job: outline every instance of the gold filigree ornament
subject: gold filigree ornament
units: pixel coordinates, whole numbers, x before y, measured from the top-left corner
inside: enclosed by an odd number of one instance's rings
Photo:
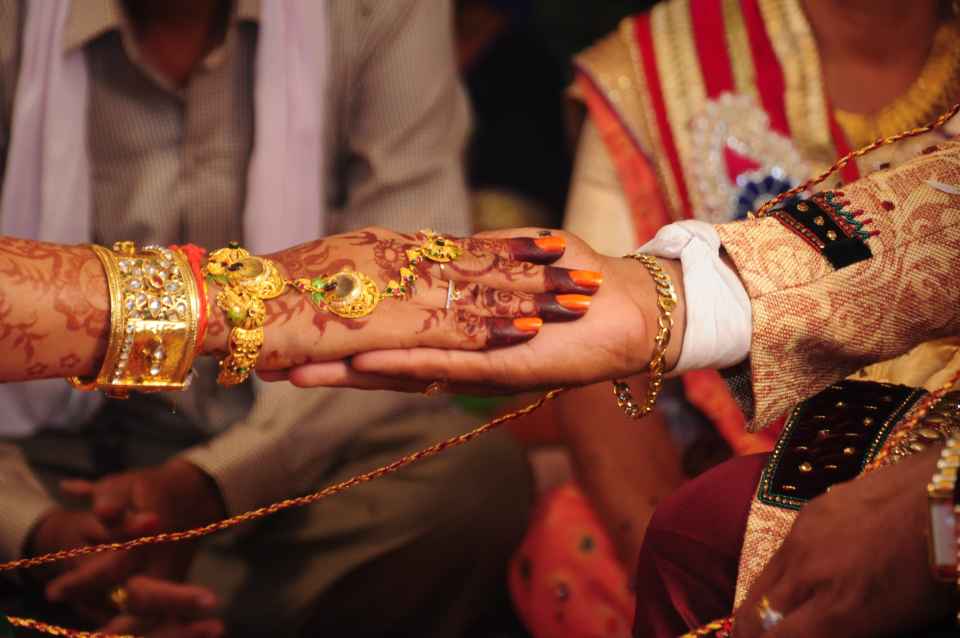
[[[424,241],[420,246],[406,251],[408,264],[400,269],[399,279],[390,280],[382,292],[374,280],[364,273],[345,268],[337,273],[310,278],[285,279],[276,264],[268,259],[252,255],[235,243],[211,253],[204,269],[204,276],[223,287],[216,300],[231,326],[228,356],[221,361],[218,382],[228,386],[243,382],[255,367],[264,340],[263,327],[266,317],[265,301],[281,296],[288,286],[306,296],[318,310],[349,319],[358,319],[371,315],[381,301],[388,298],[404,299],[412,292],[418,278],[416,267],[425,259],[439,263],[451,262],[461,256],[461,249],[456,242],[428,230],[423,230]]]
[[[424,229],[419,232],[426,237],[426,240],[419,249],[408,251],[408,256],[413,264],[418,262],[420,257],[424,257],[433,262],[444,263],[455,261],[462,253],[460,246],[455,242],[428,229]]]

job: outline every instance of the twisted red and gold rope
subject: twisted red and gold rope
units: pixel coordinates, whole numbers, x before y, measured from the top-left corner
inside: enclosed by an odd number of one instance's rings
[[[424,459],[434,456],[450,448],[465,444],[505,423],[535,411],[567,390],[560,388],[549,391],[536,401],[520,409],[493,419],[462,435],[450,438],[374,470],[361,474],[308,495],[284,500],[194,529],[151,535],[123,542],[109,543],[63,550],[39,556],[0,563],[0,571],[24,569],[99,553],[131,550],[146,545],[186,541],[202,537],[288,509],[307,506],[356,486],[384,476]],[[960,102],[929,125],[877,140],[872,144],[847,154],[820,175],[770,200],[757,212],[756,217],[765,217],[774,206],[819,184],[853,160],[888,144],[927,133],[940,127],[960,111]],[[6,616],[6,620],[14,626],[64,638],[136,638],[132,636],[81,631],[49,624],[35,619]],[[714,622],[683,637],[711,636],[731,629],[732,617]],[[941,389],[927,397],[924,411],[916,410],[911,418],[918,422],[947,390]],[[951,381],[956,382],[960,377],[959,372]],[[936,399],[932,398],[938,392],[942,392]]]

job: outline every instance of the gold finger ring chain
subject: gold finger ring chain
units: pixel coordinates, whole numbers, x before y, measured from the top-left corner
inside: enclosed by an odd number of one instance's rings
[[[405,456],[389,464],[346,480],[309,495],[285,500],[198,528],[143,537],[124,542],[118,542],[63,550],[35,557],[0,563],[0,572],[29,568],[104,552],[130,550],[147,545],[192,540],[291,508],[306,506],[360,484],[385,476],[416,462],[436,455],[450,448],[465,444],[505,423],[532,413],[567,390],[560,388],[548,392],[538,400],[518,410],[493,419],[462,435],[453,437],[417,452]],[[789,192],[795,195],[820,182],[855,158],[866,154],[879,147],[910,137],[921,135],[940,127],[960,111],[960,102],[930,125],[875,142],[838,160],[829,171]],[[29,629],[45,634],[70,638],[137,638],[133,636],[79,631],[50,624],[31,618],[5,616],[6,621],[12,626]],[[706,636],[727,637],[732,628],[732,618],[715,621],[682,637],[694,638]],[[459,256],[459,246],[448,246],[445,242],[432,244],[438,251],[434,256],[446,257],[446,262]],[[765,216],[772,206],[782,202],[789,193],[759,210],[757,216]],[[423,253],[416,256],[443,262]],[[427,236],[429,240],[440,236],[432,234]],[[412,252],[406,256],[413,262]]]

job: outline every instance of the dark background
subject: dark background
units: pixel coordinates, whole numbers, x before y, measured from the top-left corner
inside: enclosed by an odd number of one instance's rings
[[[575,112],[565,92],[572,78],[571,63],[573,55],[615,29],[622,18],[652,5],[652,0],[458,0],[457,5],[457,29],[460,64],[474,109],[474,133],[468,153],[468,177],[474,196],[475,221],[479,229],[533,224],[560,227],[570,178]]]

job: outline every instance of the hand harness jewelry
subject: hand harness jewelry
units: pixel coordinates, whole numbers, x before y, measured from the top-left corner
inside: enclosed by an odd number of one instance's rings
[[[348,319],[359,319],[370,315],[385,298],[403,299],[413,292],[418,277],[416,268],[425,260],[443,264],[457,259],[462,251],[457,243],[429,230],[421,230],[426,239],[420,246],[406,251],[407,265],[400,268],[398,279],[389,281],[382,292],[374,280],[366,274],[346,268],[334,274],[310,278],[285,279],[276,263],[266,258],[252,255],[235,243],[211,253],[203,270],[205,277],[223,288],[217,295],[217,306],[223,311],[231,327],[228,343],[229,355],[220,362],[219,383],[226,386],[236,385],[246,380],[255,367],[264,341],[263,325],[266,319],[266,301],[281,296],[288,287],[306,296],[318,310]]]

